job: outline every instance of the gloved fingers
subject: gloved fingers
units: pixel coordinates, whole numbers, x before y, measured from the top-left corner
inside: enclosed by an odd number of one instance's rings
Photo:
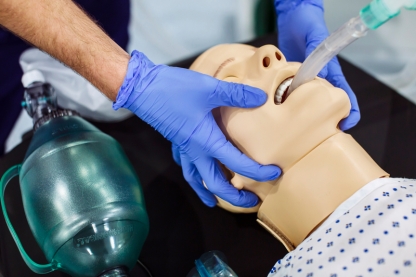
[[[295,7],[296,9],[296,5],[293,4],[292,1],[280,0],[275,0],[274,3],[275,8],[277,15],[282,14],[289,11],[294,9]]]
[[[266,102],[267,98],[267,94],[261,89],[246,85],[229,82],[222,81],[218,81],[218,84],[214,92],[210,96],[208,100],[211,109],[221,106],[228,106],[246,108],[252,108],[257,107],[262,105]]]
[[[339,128],[343,131],[345,131],[355,126],[359,121],[361,117],[360,112],[356,110],[351,110],[349,116],[340,121],[339,126]]]
[[[177,165],[181,166],[181,159],[180,155],[179,148],[176,144],[172,143],[171,150],[172,148],[172,154],[173,158]]]
[[[355,93],[354,93],[346,80],[345,76],[343,75],[342,70],[338,61],[335,57],[328,65],[329,73],[327,79],[330,83],[336,87],[343,89],[347,94],[350,100],[351,108],[349,116],[341,121],[339,125],[340,129],[344,131],[349,129],[355,126],[359,122],[360,118],[360,112],[358,102]]]
[[[224,141],[212,154],[212,156],[217,159],[231,170],[239,174],[258,181],[262,182],[266,181],[273,180],[280,176],[281,172],[280,168],[274,165],[262,165],[258,163],[251,159],[241,152],[228,141],[227,142],[224,137]]]
[[[318,74],[317,76],[322,78],[326,78],[328,73],[328,67],[329,66],[325,65]]]
[[[203,185],[201,176],[197,170],[194,164],[184,155],[180,155],[181,159],[182,168],[183,174],[185,179],[197,194],[204,204],[210,207],[214,207],[216,205],[217,201],[213,194]]]
[[[307,4],[315,6],[323,10],[323,0],[301,0],[295,1],[279,0],[275,0],[274,3],[275,9],[278,15],[281,13],[286,13],[291,11],[295,9],[300,5],[304,4],[306,5]]]
[[[244,207],[248,208],[257,205],[258,201],[258,197],[253,193],[248,191],[242,190],[238,190],[227,181],[222,171],[217,163],[214,159],[210,158],[206,158],[204,159],[200,159],[195,162],[195,164],[201,175],[209,191],[226,201],[235,206]]]

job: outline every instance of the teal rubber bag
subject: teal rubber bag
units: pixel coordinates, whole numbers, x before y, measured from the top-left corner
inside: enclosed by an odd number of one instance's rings
[[[59,270],[74,276],[95,277],[110,269],[120,267],[131,270],[135,264],[148,233],[149,225],[142,189],[134,170],[118,142],[78,116],[65,116],[52,119],[36,130],[22,165],[17,165],[8,170],[1,179],[1,205],[6,222],[24,260],[33,271],[41,274]],[[45,265],[36,264],[26,253],[8,217],[4,200],[4,195],[8,182],[15,176],[19,177],[25,213],[31,230],[36,240],[49,262]]]

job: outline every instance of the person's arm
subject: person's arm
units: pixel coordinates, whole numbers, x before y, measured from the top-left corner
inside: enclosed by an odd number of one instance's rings
[[[266,103],[267,95],[262,90],[243,85],[223,82],[206,75],[188,70],[154,64],[142,53],[135,51],[131,57],[114,42],[70,0],[0,0],[0,24],[24,39],[63,62],[83,76],[111,99],[115,101],[113,107],[117,109],[122,107],[128,109],[152,126],[179,149],[185,178],[206,205],[212,206],[216,204],[215,194],[230,203],[237,206],[251,207],[257,205],[258,197],[249,191],[239,191],[230,184],[222,173],[217,161],[221,162],[231,170],[247,177],[260,181],[267,181],[277,178],[281,172],[279,168],[273,165],[261,165],[244,155],[227,140],[217,125],[210,110],[220,106],[231,106],[245,108],[253,108]]]
[[[83,76],[107,96],[114,101],[125,76],[130,56],[103,32],[79,7],[69,0],[0,0],[0,24],[20,37],[64,63]]]

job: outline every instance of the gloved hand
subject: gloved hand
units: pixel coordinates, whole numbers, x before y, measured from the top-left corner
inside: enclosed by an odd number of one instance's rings
[[[247,177],[260,181],[272,180],[278,177],[282,171],[274,165],[261,165],[248,158],[232,145],[225,137],[214,120],[211,110],[220,106],[229,106],[245,108],[251,108],[259,106],[265,103],[267,96],[262,90],[245,85],[220,81],[212,77],[189,70],[161,65],[155,65],[142,53],[134,51],[130,60],[126,76],[113,106],[115,110],[121,107],[127,108],[158,131],[175,145],[179,151],[179,156],[176,161],[180,160],[185,178],[206,205],[213,206],[217,203],[214,194],[236,206],[249,207],[255,206],[258,201],[257,196],[250,192],[236,189],[225,178],[216,160],[226,165],[229,169]],[[203,187],[203,179],[207,187]]]
[[[324,16],[323,0],[275,0],[275,7],[277,15],[277,22],[279,47],[288,61],[294,61],[303,62],[313,51],[329,34],[325,23]],[[326,79],[333,85],[346,91],[350,99],[351,105],[350,115],[339,123],[340,130],[346,130],[351,128],[357,124],[360,119],[360,113],[356,96],[348,84],[343,74],[337,58],[333,58],[321,71],[318,76]]]

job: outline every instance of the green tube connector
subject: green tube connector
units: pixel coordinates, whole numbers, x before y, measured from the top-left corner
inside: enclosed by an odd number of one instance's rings
[[[376,29],[392,18],[396,16],[400,13],[400,9],[396,10],[391,10],[385,5],[383,0],[373,0],[370,4],[363,8],[360,12],[360,16],[362,20],[368,28],[372,29]]]
[[[413,0],[413,3],[411,3],[411,0],[409,4],[405,6],[406,9],[411,10],[416,10],[416,0]]]
[[[376,29],[392,18],[400,14],[400,9],[403,7],[410,10],[416,10],[416,0],[373,0],[370,4],[363,8],[360,12],[360,16],[362,20],[368,28],[372,29]]]

